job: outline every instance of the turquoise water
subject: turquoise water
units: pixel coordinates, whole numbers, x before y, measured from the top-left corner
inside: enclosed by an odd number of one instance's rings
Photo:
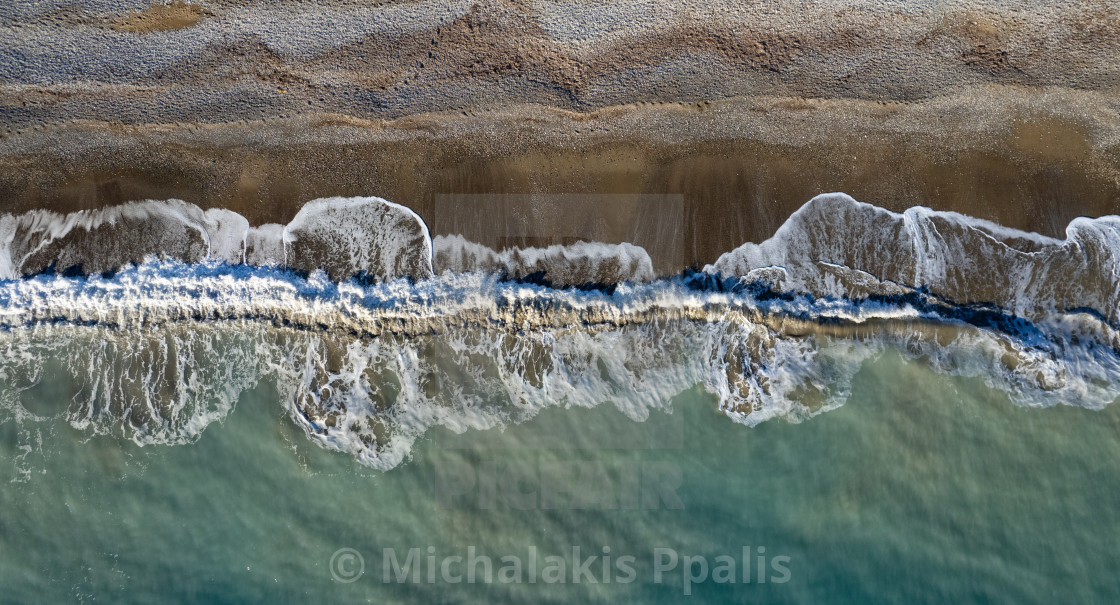
[[[0,426],[3,487],[0,494],[0,584],[5,602],[413,602],[424,603],[577,602],[681,602],[687,589],[695,602],[1119,602],[1120,413],[1115,404],[1100,412],[1065,406],[1046,409],[1022,409],[978,380],[944,376],[889,352],[863,366],[847,405],[797,425],[776,419],[748,429],[717,413],[715,398],[697,388],[676,396],[671,414],[655,410],[647,422],[632,422],[608,403],[592,409],[547,409],[525,425],[459,435],[437,428],[418,443],[409,462],[388,472],[369,470],[350,456],[318,447],[288,417],[267,382],[242,396],[234,411],[190,445],[138,447],[127,441],[79,432],[61,420],[29,428],[12,419]],[[467,556],[469,549],[492,560],[491,583],[479,563],[475,583],[445,581],[438,567],[451,556]],[[50,412],[69,391],[62,371],[52,369],[24,400],[40,413]],[[423,564],[418,582],[384,575],[385,548],[402,562],[412,547],[426,565],[430,546],[436,566],[432,583]],[[565,583],[528,582],[529,546],[536,546],[538,572],[549,555],[565,559]],[[505,583],[497,576],[503,555],[522,562],[521,583]],[[578,584],[572,581],[573,547],[597,558]],[[711,571],[728,560],[734,559],[735,582],[716,583]],[[743,559],[753,572],[761,560],[767,583],[743,578]],[[656,576],[655,563],[668,563],[669,549],[678,555],[678,565]],[[688,585],[682,559],[688,555],[697,580]],[[632,574],[622,572],[617,561],[632,556]],[[347,547],[364,558],[364,574],[352,552],[331,556]],[[452,580],[462,566],[450,559]],[[604,574],[604,546],[612,558]]]

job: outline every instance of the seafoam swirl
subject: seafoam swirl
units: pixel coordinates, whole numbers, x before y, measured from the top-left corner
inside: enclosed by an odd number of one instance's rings
[[[117,434],[142,444],[190,442],[231,411],[243,392],[265,382],[275,384],[291,417],[314,440],[381,469],[404,461],[414,440],[435,425],[462,431],[523,421],[547,406],[591,406],[609,401],[637,421],[697,384],[714,393],[724,414],[749,426],[778,416],[797,422],[845,403],[853,377],[866,359],[892,349],[949,374],[980,377],[1024,406],[1071,404],[1099,409],[1117,398],[1120,372],[1116,315],[1115,218],[1078,220],[1063,242],[953,215],[915,209],[901,216],[833,194],[812,200],[766,243],[745,245],[702,272],[654,280],[646,252],[629,245],[589,244],[497,253],[457,238],[430,239],[422,220],[405,208],[374,198],[316,201],[288,225],[254,229],[233,213],[200,210],[183,202],[147,203],[64,217],[43,212],[0,220],[5,265],[11,278],[0,283],[0,402],[10,420],[27,425],[61,415],[82,431]],[[65,408],[45,411],[27,406],[25,394],[60,376],[69,377]]]
[[[413,441],[436,424],[460,431],[520,422],[549,406],[591,406],[609,401],[636,420],[665,407],[675,394],[700,385],[717,395],[721,411],[749,426],[776,417],[798,421],[843,404],[862,361],[889,349],[926,361],[941,372],[980,377],[1024,405],[1075,404],[1099,408],[1117,398],[1117,334],[1093,313],[1067,313],[1032,322],[986,309],[955,307],[923,294],[853,300],[776,293],[761,282],[715,281],[701,274],[603,290],[556,289],[501,279],[486,273],[449,274],[417,282],[404,278],[375,284],[331,281],[322,271],[304,277],[292,271],[212,262],[191,264],[152,260],[109,276],[77,277],[47,275],[7,282],[0,289],[3,404],[11,417],[35,420],[20,398],[52,372],[71,376],[73,401],[61,413],[79,430],[122,435],[141,444],[194,441],[209,423],[230,413],[242,392],[268,380],[276,385],[291,416],[313,440],[379,468],[392,468],[406,458]]]

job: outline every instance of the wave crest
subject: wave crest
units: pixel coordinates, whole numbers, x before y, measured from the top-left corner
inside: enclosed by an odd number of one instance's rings
[[[748,243],[723,255],[705,271],[742,276],[761,267],[781,266],[787,273],[785,288],[814,295],[853,298],[875,294],[893,295],[900,287],[921,290],[959,305],[986,304],[1030,318],[1087,307],[1116,322],[1120,317],[1120,217],[1080,218],[1069,224],[1065,241],[1015,230],[963,215],[917,207],[900,214],[856,201],[844,194],[826,194],[813,199],[792,215],[773,237],[760,244]],[[854,284],[837,275],[836,267],[845,273],[858,272],[864,277]]]
[[[1119,218],[1077,219],[1059,241],[955,215],[916,208],[899,215],[834,194],[811,200],[767,242],[743,245],[700,273],[653,280],[648,255],[638,247],[591,244],[498,253],[455,237],[430,238],[421,220],[406,209],[374,198],[324,200],[310,205],[288,225],[251,226],[233,212],[203,211],[184,203],[142,203],[66,217],[47,212],[0,219],[5,264],[13,275],[38,267],[120,270],[86,277],[59,272],[0,282],[0,412],[11,421],[30,424],[61,415],[81,431],[120,435],[141,444],[190,442],[232,410],[241,393],[265,380],[275,382],[290,416],[312,440],[386,470],[406,459],[412,443],[434,425],[464,431],[523,421],[547,406],[590,406],[609,401],[637,421],[697,384],[716,394],[721,412],[749,426],[778,417],[798,422],[843,404],[862,362],[891,349],[947,374],[979,377],[1022,405],[1103,407],[1120,397],[1120,336],[1115,328]],[[29,394],[49,375],[70,377],[71,405],[57,413],[38,411]],[[540,283],[575,284],[616,279],[612,288],[556,289]],[[136,253],[162,251],[136,262]]]
[[[80,430],[122,435],[139,443],[185,443],[197,438],[209,423],[230,413],[242,392],[266,380],[276,384],[292,419],[318,444],[352,454],[367,465],[388,470],[407,458],[411,444],[434,425],[462,431],[525,421],[547,406],[594,406],[609,401],[637,421],[666,406],[674,396],[699,384],[717,396],[721,412],[749,426],[778,417],[797,422],[844,404],[863,360],[893,349],[951,375],[979,376],[1023,405],[1042,406],[1071,403],[1097,409],[1120,396],[1120,339],[1108,324],[1093,314],[1069,313],[1035,321],[963,314],[937,301],[852,301],[780,295],[740,281],[735,287],[709,288],[699,276],[620,286],[612,291],[557,290],[483,274],[445,275],[416,283],[405,279],[377,284],[335,283],[320,271],[307,278],[277,269],[151,261],[109,277],[71,278],[55,275],[10,282],[0,289],[0,379],[12,417],[27,417],[20,395],[50,367],[61,367],[74,381],[74,399],[64,416]]]

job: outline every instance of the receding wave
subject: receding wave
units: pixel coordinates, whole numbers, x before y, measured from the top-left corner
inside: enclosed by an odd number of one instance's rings
[[[433,263],[436,273],[484,271],[512,279],[527,280],[536,278],[539,282],[558,287],[612,285],[624,282],[641,282],[653,280],[655,275],[651,258],[643,248],[628,243],[612,244],[597,242],[578,242],[567,246],[555,245],[544,248],[513,248],[499,252],[458,235],[434,237],[433,245],[435,252]]]
[[[819,195],[793,214],[772,238],[760,244],[748,243],[724,255],[705,270],[730,275],[746,275],[753,270],[768,267],[778,268],[773,285],[780,289],[812,293],[819,296],[858,297],[899,293],[900,287],[923,290],[957,304],[988,304],[1021,316],[1033,317],[1076,309],[1087,309],[1100,313],[1115,323],[1120,317],[1120,217],[1078,218],[1069,224],[1064,241],[1019,231],[958,214],[914,207],[901,214],[856,201],[844,194]]]
[[[288,225],[265,225],[253,228],[245,218],[233,211],[221,209],[204,210],[180,200],[134,202],[94,211],[81,211],[63,215],[49,211],[33,211],[20,216],[0,216],[0,278],[10,279],[49,271],[84,275],[111,272],[153,256],[191,262],[213,259],[235,264],[280,265],[307,272],[322,269],[337,281],[357,276],[384,279],[406,276],[418,279],[431,276],[431,241],[425,223],[411,210],[379,198],[324,198],[307,203]]]
[[[319,201],[288,225],[250,226],[231,213],[198,210],[180,202],[139,204],[66,218],[45,213],[0,219],[11,276],[32,275],[0,282],[0,415],[27,426],[61,416],[83,432],[119,435],[145,445],[195,441],[209,424],[228,415],[243,392],[265,381],[276,384],[289,415],[316,443],[352,454],[365,464],[388,470],[407,458],[412,442],[435,425],[461,431],[521,422],[548,406],[591,406],[609,402],[638,421],[698,384],[717,395],[721,412],[749,426],[777,417],[799,422],[845,403],[853,378],[866,359],[893,349],[947,374],[978,377],[1022,405],[1103,407],[1120,397],[1120,343],[1115,326],[1114,218],[1075,221],[1065,242],[1017,232],[963,217],[924,210],[897,215],[834,194],[812,200],[770,240],[731,251],[705,272],[654,279],[644,251],[626,246],[591,245],[501,253],[455,238],[430,239],[421,219],[406,209],[375,198]],[[55,374],[71,377],[65,409],[41,410],[26,396]],[[112,237],[128,238],[145,221],[179,238],[164,248],[111,244]],[[616,282],[611,288],[560,288],[521,278],[537,272],[553,277],[553,285]],[[1077,266],[1082,270],[1049,287],[1039,281]],[[578,273],[582,262],[598,273]]]

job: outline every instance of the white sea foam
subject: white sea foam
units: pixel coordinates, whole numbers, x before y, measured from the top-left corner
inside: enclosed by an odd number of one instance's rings
[[[1016,314],[1032,317],[1082,308],[1094,309],[1116,323],[1120,318],[1117,293],[1120,286],[1120,218],[1110,216],[1095,219],[1079,218],[1069,224],[1065,241],[1020,231],[961,215],[916,207],[899,214],[856,201],[843,194],[826,194],[813,199],[792,215],[773,237],[760,244],[749,243],[720,257],[707,271],[743,276],[760,267],[780,266],[787,271],[786,288],[822,296],[852,297],[895,293],[899,285],[923,289],[958,304],[992,304]],[[836,267],[843,272],[860,271],[863,275],[854,287],[837,274]]]
[[[283,266],[285,260],[283,234],[285,226],[273,223],[269,223],[260,226],[250,227],[245,235],[246,247],[245,263],[255,266]]]
[[[862,361],[887,349],[898,350],[945,373],[980,377],[1022,405],[1043,406],[1070,403],[1099,409],[1120,395],[1116,334],[1104,321],[1085,313],[1060,314],[1041,321],[970,322],[952,314],[952,307],[756,295],[750,287],[724,291],[691,288],[687,278],[620,286],[612,292],[556,290],[479,273],[446,275],[419,282],[403,279],[374,284],[334,283],[319,271],[306,278],[279,269],[153,260],[109,277],[74,278],[52,275],[7,282],[0,287],[0,374],[9,409],[21,410],[19,376],[43,376],[42,366],[53,358],[72,375],[79,390],[65,416],[80,430],[121,434],[139,443],[186,443],[232,410],[241,392],[266,379],[274,381],[293,420],[317,443],[355,455],[362,463],[385,470],[402,462],[417,438],[437,424],[457,431],[488,428],[528,419],[547,406],[591,406],[609,401],[637,421],[665,406],[676,394],[700,384],[717,396],[722,412],[749,426],[777,417],[800,421],[843,404]]]
[[[436,266],[449,271],[430,277],[433,245],[421,220],[407,210],[372,197],[311,203],[291,224],[250,227],[237,214],[199,210],[185,203],[132,205],[66,217],[46,212],[0,218],[0,267],[9,277],[24,274],[29,261],[77,262],[79,251],[96,251],[99,264],[137,253],[109,241],[109,234],[128,235],[138,225],[156,225],[155,233],[186,233],[174,255],[165,248],[111,275],[67,276],[57,273],[0,282],[0,413],[5,421],[34,424],[44,417],[23,404],[51,367],[73,377],[73,403],[62,414],[80,431],[119,434],[142,444],[188,442],[232,410],[240,394],[263,380],[274,381],[293,420],[314,440],[378,468],[392,468],[406,458],[413,441],[437,424],[459,432],[523,421],[547,406],[590,406],[609,401],[637,421],[699,383],[717,396],[722,412],[748,426],[779,417],[798,422],[843,404],[863,360],[893,349],[947,374],[978,377],[1022,405],[1104,407],[1120,396],[1120,340],[1114,327],[1120,218],[1077,219],[1059,241],[957,216],[916,208],[900,216],[835,194],[816,199],[793,216],[772,239],[727,253],[710,270],[745,276],[722,281],[710,272],[642,283],[652,271],[641,249],[593,245],[498,253],[453,237],[435,239]],[[611,290],[558,289],[504,278],[542,270],[562,283],[593,281],[595,268],[589,259],[621,260],[632,271]],[[356,273],[379,280],[330,280]]]
[[[10,215],[0,215],[0,280],[8,280],[17,278],[19,274],[11,256],[11,250],[18,226],[18,219]]]
[[[435,273],[480,271],[498,273],[513,279],[522,279],[532,276],[540,276],[540,281],[559,287],[594,285],[612,285],[624,282],[645,282],[655,279],[652,261],[649,255],[643,248],[629,243],[611,244],[596,242],[578,242],[568,245],[554,245],[543,248],[513,248],[498,252],[478,243],[472,242],[459,235],[440,236],[433,239],[434,258],[433,262]]]
[[[405,275],[420,279],[431,275],[431,240],[424,222],[408,208],[377,198],[329,198],[310,201],[287,226],[270,224],[252,228],[243,216],[228,209],[205,210],[181,200],[131,202],[114,207],[63,214],[38,210],[18,216],[0,215],[0,279],[10,279],[51,269],[89,274],[118,270],[152,255],[189,262],[215,259],[234,264],[246,262],[255,265],[282,264],[308,272],[323,268],[337,280],[359,274],[378,279],[389,279]]]
[[[203,224],[207,234],[208,246],[208,258],[221,260],[233,264],[245,262],[246,258],[247,235],[250,227],[247,219],[238,213],[224,209],[208,209],[203,214]]]
[[[361,198],[328,198],[311,201],[305,205],[285,228],[283,237],[286,266],[306,271],[324,269],[334,279],[347,279],[359,273],[383,279],[405,276],[420,279],[432,276],[432,246],[426,223],[409,208],[374,197]]]
[[[127,264],[139,262],[147,255],[158,255],[193,262],[205,259],[210,251],[208,223],[216,233],[223,231],[217,220],[209,220],[197,206],[176,200],[162,202],[133,202],[108,208],[75,212],[65,215],[43,210],[33,211],[17,217],[7,247],[13,273],[19,275],[35,274],[52,267],[62,272],[76,268],[86,273],[96,273],[115,270]]]

